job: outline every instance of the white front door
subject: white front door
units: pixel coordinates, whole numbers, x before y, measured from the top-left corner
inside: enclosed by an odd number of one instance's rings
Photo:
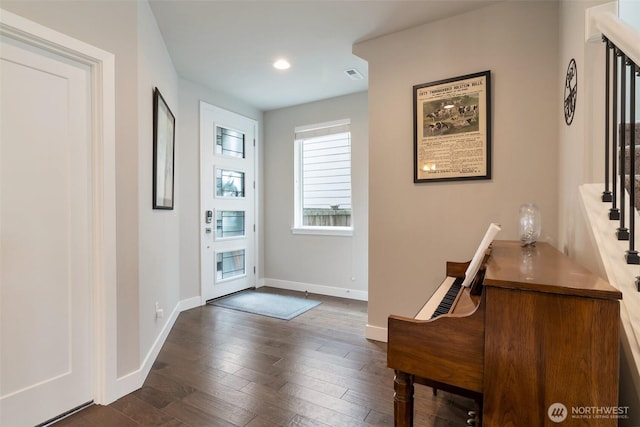
[[[257,130],[257,122],[243,116],[200,102],[201,206],[201,293],[203,302],[255,286],[255,240],[255,138]]]
[[[92,260],[91,113],[90,92],[91,82],[89,69],[68,59],[3,36],[0,40],[0,426],[33,426],[92,400],[93,375],[92,334],[93,321],[92,286]]]

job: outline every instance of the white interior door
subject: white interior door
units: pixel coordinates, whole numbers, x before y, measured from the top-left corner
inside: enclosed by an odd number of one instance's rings
[[[257,129],[256,121],[205,103],[201,102],[200,109],[201,197],[201,289],[203,302],[212,299],[255,286],[255,137]]]
[[[87,67],[3,36],[0,45],[0,426],[33,426],[92,400],[93,383],[92,326],[91,142],[90,74]]]

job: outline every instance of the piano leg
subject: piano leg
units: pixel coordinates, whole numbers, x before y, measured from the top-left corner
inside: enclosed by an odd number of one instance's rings
[[[414,399],[414,387],[413,383],[414,377],[410,374],[395,370],[394,387],[394,427],[413,427]]]
[[[476,427],[482,427],[482,413],[483,405],[482,400],[476,400],[475,405],[475,415]]]

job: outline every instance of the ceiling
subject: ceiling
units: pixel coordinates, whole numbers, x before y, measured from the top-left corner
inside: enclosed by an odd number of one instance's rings
[[[178,74],[184,78],[239,99],[260,110],[265,111],[367,90],[368,63],[352,54],[352,47],[354,43],[459,14],[491,4],[497,0],[344,0],[340,1],[322,0],[275,1],[271,0],[225,0],[151,0],[150,4]],[[292,65],[288,71],[277,71],[271,64],[280,57],[286,57]],[[345,74],[345,70],[355,68],[364,76],[364,80],[352,80]]]

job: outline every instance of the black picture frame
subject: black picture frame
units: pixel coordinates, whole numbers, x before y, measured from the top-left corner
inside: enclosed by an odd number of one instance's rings
[[[174,206],[174,176],[175,154],[175,118],[173,114],[161,94],[157,86],[153,92],[153,209],[173,210]]]
[[[480,72],[413,86],[414,158],[414,183],[491,179],[491,71]]]

